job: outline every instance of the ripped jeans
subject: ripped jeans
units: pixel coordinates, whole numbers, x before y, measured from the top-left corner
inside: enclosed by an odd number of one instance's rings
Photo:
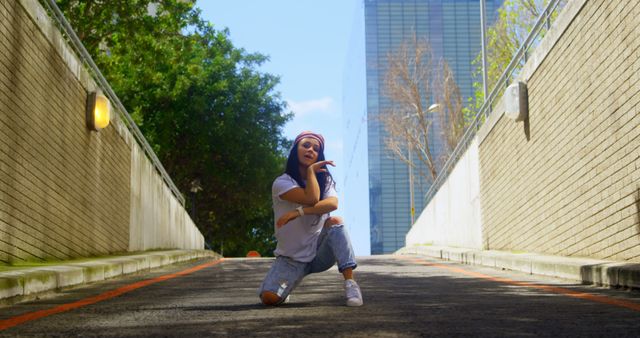
[[[265,291],[269,291],[275,293],[283,300],[296,288],[305,276],[309,274],[322,272],[327,270],[337,263],[340,272],[348,268],[356,269],[357,265],[349,236],[347,231],[343,224],[339,224],[328,227],[323,227],[322,231],[318,239],[318,245],[315,258],[310,262],[300,262],[284,256],[278,256],[267,274],[258,291],[259,296]]]

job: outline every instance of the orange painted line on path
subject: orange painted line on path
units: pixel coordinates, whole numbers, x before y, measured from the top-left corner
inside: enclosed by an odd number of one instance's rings
[[[422,260],[422,259],[398,257],[398,258],[411,261],[420,265],[431,266],[470,276],[477,278],[484,279],[496,282],[525,287],[561,294],[567,296],[621,307],[640,312],[640,304],[634,302],[597,295],[589,293],[581,292],[565,288],[531,283],[512,280],[507,278],[495,277],[476,272],[464,270],[464,269],[436,263],[432,263]]]
[[[146,286],[163,281],[186,275],[221,263],[225,259],[218,259],[218,260],[195,266],[176,273],[165,275],[150,279],[145,280],[124,286],[117,289],[100,294],[96,296],[90,297],[74,302],[60,305],[53,308],[27,313],[13,317],[4,320],[0,320],[0,331],[31,321],[59,313],[68,311],[110,299]]]

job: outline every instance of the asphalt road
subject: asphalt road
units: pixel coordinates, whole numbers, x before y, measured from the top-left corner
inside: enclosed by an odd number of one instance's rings
[[[583,286],[560,280],[537,277],[520,273],[468,266],[422,258],[415,260],[393,256],[360,257],[356,277],[362,287],[365,305],[359,308],[345,307],[341,277],[335,268],[323,273],[309,276],[293,294],[290,303],[279,307],[265,307],[260,304],[255,292],[271,263],[271,259],[228,259],[195,272],[152,283],[124,293],[84,306],[77,302],[142,281],[164,276],[206,263],[202,261],[168,267],[144,274],[94,284],[43,297],[37,301],[0,308],[0,325],[21,318],[24,322],[0,331],[0,336],[232,336],[323,336],[389,337],[402,336],[587,336],[640,337],[640,292]],[[73,309],[53,314],[44,311],[63,308],[69,304],[77,304]],[[41,318],[31,320],[29,316],[35,313]]]

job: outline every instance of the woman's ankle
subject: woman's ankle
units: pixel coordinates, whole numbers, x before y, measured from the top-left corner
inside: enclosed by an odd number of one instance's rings
[[[345,280],[350,279],[354,279],[353,276],[353,268],[347,268],[343,270],[342,273]]]
[[[263,291],[260,298],[261,298],[263,304],[266,305],[271,305],[271,306],[279,304],[281,302],[281,298],[279,296],[272,292],[268,291]]]

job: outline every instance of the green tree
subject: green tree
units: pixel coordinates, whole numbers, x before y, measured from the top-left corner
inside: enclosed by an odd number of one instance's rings
[[[129,111],[180,190],[187,193],[188,210],[197,210],[193,218],[208,242],[217,250],[223,248],[225,255],[243,255],[251,249],[269,256],[274,247],[270,189],[271,182],[282,170],[287,142],[282,135],[282,128],[291,115],[284,114],[285,104],[275,89],[280,78],[255,70],[267,60],[266,56],[234,47],[229,38],[228,30],[217,30],[201,17],[200,11],[191,2],[176,0],[95,1],[85,0],[58,0],[58,4],[118,96]],[[193,182],[198,182],[203,190],[195,194],[188,193]]]
[[[493,90],[500,77],[507,67],[520,46],[524,42],[535,23],[548,4],[550,0],[505,0],[498,11],[498,17],[491,26],[487,28],[487,86],[489,93]],[[465,119],[469,122],[473,119],[484,103],[484,96],[482,80],[482,56],[480,51],[473,62],[475,66],[474,77],[474,97],[469,99],[469,104],[464,110]],[[561,0],[552,16],[552,20],[564,6],[568,0]],[[515,76],[524,63],[524,61],[517,65]],[[544,37],[545,30],[539,36],[538,40]]]

